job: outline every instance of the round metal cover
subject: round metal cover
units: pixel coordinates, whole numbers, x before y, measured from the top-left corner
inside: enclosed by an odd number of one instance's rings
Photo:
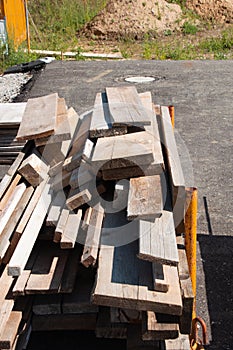
[[[133,83],[146,83],[154,81],[155,79],[154,77],[144,76],[132,76],[134,77],[129,77],[125,78],[125,81]]]

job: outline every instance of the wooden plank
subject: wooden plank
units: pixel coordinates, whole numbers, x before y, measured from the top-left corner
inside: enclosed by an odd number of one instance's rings
[[[48,173],[50,177],[54,177],[56,175],[60,172],[62,172],[63,162],[64,161],[61,161],[52,166],[50,166]]]
[[[92,172],[88,171],[90,170],[85,170],[81,167],[75,168],[72,172],[69,184],[70,184],[71,188],[73,189],[84,186],[89,182],[91,181],[95,181],[95,177]]]
[[[63,170],[64,169],[68,171],[71,171],[80,166],[81,161],[82,159],[88,162],[90,162],[94,145],[94,144],[90,139],[86,139],[86,140],[79,152],[65,159],[63,166]]]
[[[2,335],[4,332],[6,325],[11,313],[14,306],[14,301],[11,299],[3,299],[1,303],[0,310],[0,339],[2,339]]]
[[[50,178],[49,184],[50,183],[51,185],[51,189],[52,187],[53,191],[57,192],[68,186],[70,186],[69,185],[71,174],[72,173],[65,170],[63,168],[62,171],[56,174],[54,177]]]
[[[71,330],[95,330],[96,324],[96,313],[90,313],[86,314],[71,314],[49,315],[42,315],[38,316],[33,314],[32,325],[32,331],[57,331],[62,330],[60,331]]]
[[[16,175],[12,180],[9,186],[0,202],[0,215],[4,208],[6,207],[7,203],[12,195],[12,193],[15,189],[18,184],[22,178],[20,174],[16,174]]]
[[[83,230],[87,230],[87,229],[90,224],[91,215],[93,208],[94,207],[88,207],[85,212],[84,217],[82,222],[82,226],[81,226]]]
[[[61,284],[59,290],[60,293],[71,293],[73,290],[75,285],[78,269],[80,265],[80,261],[83,248],[83,245],[77,243],[73,249],[69,251],[69,255],[68,258],[62,278]]]
[[[55,243],[59,243],[64,232],[67,220],[69,216],[69,210],[65,207],[63,207],[61,211],[60,216],[57,223],[55,231],[53,240]]]
[[[149,176],[161,174],[162,168],[161,166],[158,167],[154,162],[150,164],[146,164],[138,166],[128,166],[124,168],[123,167],[119,168],[105,169],[102,170],[103,178],[105,180],[116,180],[125,179],[133,177]]]
[[[63,233],[61,237],[60,246],[63,249],[69,249],[74,248],[75,244],[78,234],[80,227],[82,214],[82,210],[78,210],[78,212],[76,213],[69,213],[68,219],[67,219]]]
[[[135,166],[135,165],[140,166],[144,164],[150,164],[154,161],[153,150],[153,136],[147,132],[143,131],[129,134],[116,136],[107,138],[99,138],[95,146],[92,158],[92,164],[97,167],[104,169],[109,169],[113,168]]]
[[[178,317],[176,316],[167,315],[163,314],[159,314],[149,311],[142,313],[142,339],[145,341],[157,340],[174,339],[178,337],[179,336],[179,332]]]
[[[106,93],[97,93],[96,96],[91,120],[90,131],[90,138],[106,137],[124,134],[128,133],[127,132],[127,126],[125,125],[118,127],[113,128],[112,125],[112,119],[109,111]]]
[[[49,209],[47,218],[46,219],[46,225],[49,226],[56,226],[56,225],[58,221],[63,207],[65,203],[66,199],[64,191],[60,191],[58,192],[57,192],[53,200]]]
[[[183,310],[182,314],[180,317],[180,323],[179,321],[180,329],[181,334],[190,334],[191,330],[193,309],[194,297],[192,286],[192,282],[190,277],[189,270],[186,253],[185,249],[184,238],[181,236],[177,236],[176,239],[178,247],[179,260],[178,271],[179,275],[182,294]]]
[[[190,350],[190,344],[189,335],[186,335],[180,334],[178,338],[176,339],[169,339],[165,340],[165,349],[168,350],[178,350],[176,349],[183,350]]]
[[[60,250],[56,244],[52,243],[49,246],[48,242],[44,242],[40,250],[40,254],[38,255],[34,264],[29,278],[26,285],[25,290],[26,294],[46,294],[57,293],[59,290],[68,255],[68,252],[64,250]]]
[[[130,183],[128,201],[127,212],[127,216],[128,220],[138,219],[147,220],[153,220],[160,217],[162,213],[162,193],[160,175],[155,175],[153,176],[148,176],[130,179]]]
[[[87,233],[84,247],[83,254],[81,258],[81,262],[85,267],[89,267],[90,265],[94,265],[96,262],[99,246],[102,224],[104,216],[104,210],[100,203],[97,203],[93,208],[91,212],[91,215],[89,225],[87,229]]]
[[[26,106],[26,103],[25,102],[21,102],[19,103],[0,103],[0,125],[1,127],[5,125],[8,126],[14,126],[18,127],[22,119],[23,114]]]
[[[97,338],[103,338],[126,339],[127,337],[127,324],[123,323],[113,323],[111,320],[111,309],[108,307],[99,307],[99,309],[96,327],[95,332]]]
[[[28,203],[32,195],[34,190],[32,186],[31,187],[25,188],[25,190],[18,202],[17,203],[17,199],[14,195],[14,200],[16,200],[16,205],[9,219],[9,220],[5,226],[1,231],[0,229],[0,256],[4,257],[5,254],[10,244],[10,239],[18,222]]]
[[[27,284],[29,278],[34,264],[38,254],[39,254],[40,248],[40,243],[37,242],[34,247],[31,254],[30,255],[26,265],[20,276],[17,277],[16,281],[12,290],[12,293],[14,297],[24,296],[26,300],[27,297],[25,297],[25,288]]]
[[[127,180],[121,180],[115,183],[114,195],[112,205],[113,209],[115,209],[119,211],[124,209],[127,207],[129,191],[129,181]]]
[[[130,126],[138,126],[142,127],[145,125],[151,125],[151,119],[147,112],[143,106],[135,86],[122,86],[120,87],[107,87],[106,91],[108,102],[109,109],[111,116],[113,120],[113,126],[129,125]]]
[[[66,202],[66,206],[71,210],[78,208],[84,204],[89,202],[91,200],[92,196],[88,189],[84,189],[84,190],[80,192],[78,191],[75,192],[71,191],[71,193],[68,198]]]
[[[57,294],[52,294],[50,295],[36,295],[34,300],[33,303],[33,313],[36,315],[45,315],[60,314],[61,312],[61,299],[62,299],[61,295]]]
[[[62,310],[63,314],[76,314],[83,313],[81,314],[92,313],[97,313],[99,308],[91,303],[91,296],[95,279],[95,269],[87,269],[83,266],[79,264],[76,277],[76,282],[72,293],[64,294],[62,302]]]
[[[157,262],[153,262],[152,265],[152,272],[153,276],[154,290],[162,292],[167,292],[169,288],[167,274],[172,273],[173,273],[174,267],[170,266],[167,265],[167,266]]]
[[[178,265],[178,254],[176,242],[175,231],[172,211],[164,210],[163,209],[161,218],[157,218],[152,222],[140,220],[139,223],[139,230],[140,234],[139,243],[139,249],[138,258],[146,260],[153,262],[157,261],[161,263],[175,266]]]
[[[13,276],[17,276],[21,274],[23,270],[30,255],[32,249],[34,245],[45,217],[47,213],[48,208],[51,202],[52,197],[49,184],[46,184],[45,187],[37,204],[26,226],[22,236],[12,256],[8,266],[8,274]]]
[[[167,293],[159,292],[153,290],[151,264],[148,262],[137,258],[138,246],[138,241],[133,242],[117,247],[102,245],[100,249],[97,274],[96,283],[92,298],[92,302],[99,305],[151,311],[169,314],[178,315],[182,314],[182,302],[179,281],[176,277],[172,276],[168,282],[171,287]]]
[[[0,283],[1,287],[0,292],[0,309],[2,305],[2,304],[6,297],[11,287],[14,280],[12,277],[7,274],[7,267],[5,267],[0,278]],[[1,312],[0,312],[1,315],[3,313]]]
[[[175,227],[177,229],[177,233],[184,233],[184,222],[183,224],[184,217],[185,195],[185,182],[182,169],[175,138],[172,126],[168,107],[161,106],[161,115],[160,119],[162,132],[162,142],[165,147],[165,152],[166,154],[171,187],[172,191],[172,197],[173,211]]]
[[[141,331],[141,326],[139,325],[132,324],[128,326],[127,339],[127,350],[161,350],[160,343],[160,341],[156,340],[148,341],[144,341],[142,340]],[[178,350],[178,349],[179,348],[175,349]]]
[[[24,160],[18,170],[21,175],[33,186],[37,186],[46,178],[48,171],[48,166],[34,153],[31,154],[31,155]]]
[[[18,140],[24,140],[37,138],[49,136],[54,132],[56,123],[57,110],[58,98],[58,94],[54,93],[49,95],[31,99],[28,100],[26,106],[18,132],[17,137]]]
[[[12,311],[7,322],[6,323],[5,328],[1,335],[0,336],[0,348],[3,349],[11,349],[16,338],[16,337],[21,320],[22,316],[22,312],[16,311]]]

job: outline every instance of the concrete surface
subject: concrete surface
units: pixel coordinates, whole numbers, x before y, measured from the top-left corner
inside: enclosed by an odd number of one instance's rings
[[[124,81],[125,77],[137,75],[153,76],[157,79],[153,83],[136,84],[137,90],[143,92],[148,90],[152,92],[154,104],[175,105],[175,124],[179,140],[182,139],[188,150],[193,166],[194,180],[188,179],[187,185],[195,185],[198,189],[198,235],[197,312],[207,323],[212,340],[207,348],[213,350],[228,350],[233,349],[233,286],[232,282],[233,266],[233,206],[232,198],[233,194],[232,171],[233,135],[232,129],[233,113],[233,61],[127,61],[78,61],[57,61],[49,64],[36,81],[33,87],[24,97],[25,102],[29,97],[35,97],[54,92],[65,98],[68,105],[74,107],[79,114],[92,109],[96,93],[102,91],[108,86],[118,86],[122,84],[131,84]],[[29,349],[34,349],[32,341]]]

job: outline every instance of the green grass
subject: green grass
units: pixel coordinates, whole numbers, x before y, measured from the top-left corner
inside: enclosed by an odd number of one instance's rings
[[[30,14],[31,42],[32,48],[48,49],[53,50],[65,50],[76,45],[77,45],[77,32],[84,24],[92,19],[106,4],[106,0],[28,0],[28,7]]]

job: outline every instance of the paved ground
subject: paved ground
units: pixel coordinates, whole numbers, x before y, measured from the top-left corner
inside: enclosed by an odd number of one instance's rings
[[[232,171],[233,135],[232,130],[233,112],[233,61],[127,61],[114,61],[67,62],[60,61],[51,63],[42,73],[29,93],[25,95],[25,99],[55,92],[66,99],[68,106],[73,106],[79,114],[92,108],[96,93],[102,91],[108,86],[117,86],[123,84],[129,84],[124,81],[125,77],[136,75],[154,76],[156,80],[150,83],[136,85],[139,92],[151,90],[155,104],[175,105],[175,115],[177,135],[182,150],[187,147],[193,166],[194,179],[190,176],[191,172],[187,172],[187,185],[194,185],[198,187],[199,198],[198,209],[198,282],[197,302],[198,314],[205,319],[212,334],[212,340],[207,348],[213,350],[228,350],[233,349],[233,286],[232,282],[233,266],[233,206],[232,198],[233,194]]]

